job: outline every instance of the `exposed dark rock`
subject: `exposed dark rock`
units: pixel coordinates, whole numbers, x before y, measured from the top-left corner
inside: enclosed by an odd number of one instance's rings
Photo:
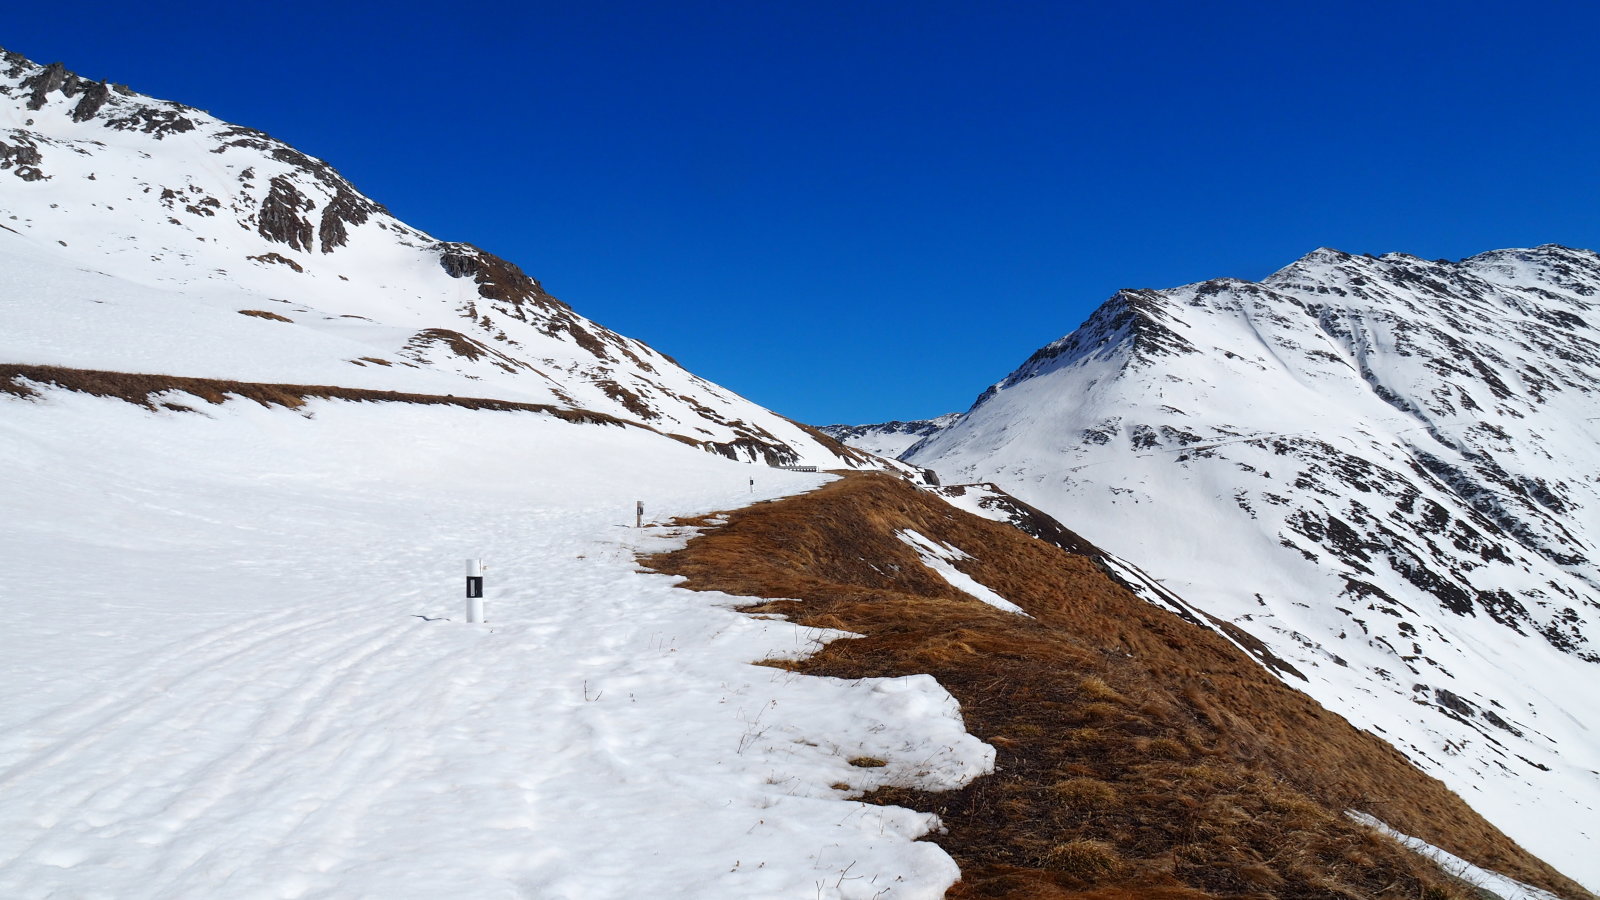
[[[196,129],[195,123],[180,111],[184,108],[172,103],[168,107],[139,106],[129,110],[126,114],[105,120],[106,126],[120,130],[137,130],[161,139],[170,134],[183,133]]]
[[[18,142],[13,145],[0,140],[0,170],[12,170],[15,176],[25,181],[37,181],[47,178],[39,167],[42,162],[42,157],[37,147],[20,135],[13,137]]]
[[[70,78],[77,78],[66,70],[63,63],[52,62],[33,75],[22,81],[21,86],[29,91],[29,98],[26,105],[28,109],[38,111],[47,103],[49,93],[61,90]]]
[[[330,253],[335,248],[345,246],[349,240],[346,225],[359,225],[365,223],[373,212],[377,211],[377,206],[352,190],[346,189],[341,185],[332,198],[323,206],[318,233],[322,253]]]
[[[111,92],[109,86],[103,82],[87,82],[83,90],[78,103],[72,111],[71,116],[75,121],[84,122],[94,117],[110,98]]]
[[[1437,686],[1434,690],[1435,698],[1439,705],[1467,718],[1475,717],[1477,713],[1476,706],[1447,689]]]
[[[312,225],[300,213],[314,209],[314,204],[299,191],[289,180],[282,176],[275,176],[271,181],[267,197],[262,202],[258,216],[258,232],[269,240],[287,244],[294,249],[308,251],[312,249]]]
[[[495,308],[522,321],[538,324],[545,333],[552,336],[567,335],[573,342],[601,360],[614,361],[608,342],[587,329],[568,306],[545,292],[539,282],[514,264],[470,244],[449,242],[438,244],[440,264],[446,273],[455,278],[472,277],[477,284],[480,296],[495,301]],[[608,341],[623,350],[623,340],[606,331]],[[542,322],[535,322],[536,313],[542,313]]]
[[[1506,731],[1517,737],[1522,737],[1523,733],[1517,729],[1492,710],[1483,710],[1483,718],[1494,726]]]

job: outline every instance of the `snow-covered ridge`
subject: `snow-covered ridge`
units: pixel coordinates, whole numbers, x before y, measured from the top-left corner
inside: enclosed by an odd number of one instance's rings
[[[883,464],[841,449],[813,432],[686,371],[669,357],[580,316],[516,265],[470,244],[440,241],[399,221],[324,162],[257,130],[221,121],[203,111],[77,76],[59,64],[44,66],[0,50],[0,269],[7,277],[0,299],[0,361],[273,383],[323,384],[433,394],[485,396],[599,411],[685,435],[741,460],[874,468]]]
[[[945,482],[989,481],[1060,519],[1117,557],[1132,561],[1197,608],[1255,636],[1310,680],[1289,682],[1386,738],[1528,847],[1593,887],[1600,872],[1584,849],[1600,837],[1600,737],[1591,730],[1600,713],[1591,685],[1600,671],[1600,479],[1593,468],[1600,429],[1600,259],[1590,251],[1547,245],[1446,262],[1395,254],[1369,258],[1321,248],[1257,283],[1227,278],[1165,290],[1119,292],[1073,333],[1046,346],[983,395],[960,421],[907,452],[906,461],[936,469]]]
[[[961,418],[961,413],[949,413],[931,419],[893,422],[853,426],[840,424],[820,426],[819,430],[846,444],[888,459],[899,458],[922,440],[951,426]]]

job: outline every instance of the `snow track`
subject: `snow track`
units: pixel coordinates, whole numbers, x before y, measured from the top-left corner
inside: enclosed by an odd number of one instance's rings
[[[847,797],[884,782],[954,787],[989,769],[993,751],[964,733],[954,701],[928,677],[854,682],[805,677],[748,662],[799,655],[834,635],[730,612],[723,598],[673,589],[673,579],[636,572],[635,551],[665,549],[686,536],[670,528],[623,528],[638,497],[655,516],[699,513],[807,488],[820,477],[739,466],[631,429],[573,426],[529,415],[328,402],[304,416],[238,402],[197,414],[151,414],[121,403],[52,391],[42,404],[0,398],[0,448],[24,470],[0,484],[3,506],[20,512],[0,543],[15,579],[4,586],[11,622],[0,640],[0,896],[149,897],[938,897],[958,873],[942,850],[914,839],[935,823],[928,815],[861,804]],[[461,557],[487,559],[489,625],[461,623]],[[882,770],[849,766],[857,755],[889,760]]]

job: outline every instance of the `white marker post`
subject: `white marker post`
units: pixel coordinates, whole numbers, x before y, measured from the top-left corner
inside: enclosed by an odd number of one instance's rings
[[[636,501],[636,528],[642,528],[642,518],[644,510],[644,505],[642,501]]]
[[[466,617],[468,623],[484,623],[483,578],[483,567],[481,559],[466,559]]]

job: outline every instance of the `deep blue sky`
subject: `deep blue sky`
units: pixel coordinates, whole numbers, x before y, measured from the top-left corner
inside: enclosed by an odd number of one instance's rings
[[[1260,278],[1317,246],[1455,258],[1495,248],[1552,242],[1599,248],[1600,5],[1592,3],[1272,3],[600,2],[324,6],[313,3],[26,5],[7,10],[0,46],[265,130],[331,163],[404,220],[443,239],[471,241],[517,262],[580,312],[677,357],[686,367],[790,416],[817,423],[924,417],[966,407],[976,395],[1121,287],[1163,287],[1220,276]]]

